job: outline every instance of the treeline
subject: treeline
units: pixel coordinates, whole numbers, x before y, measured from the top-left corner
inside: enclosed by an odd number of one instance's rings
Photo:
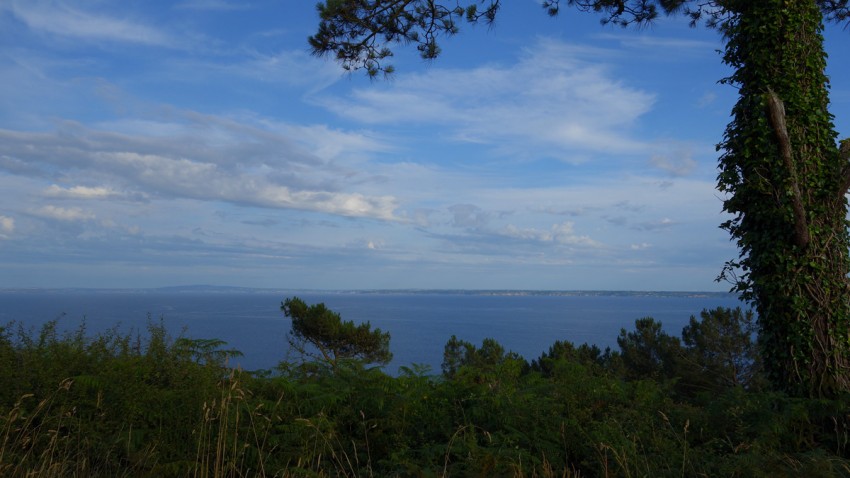
[[[475,345],[453,336],[447,343],[441,372],[413,364],[392,376],[358,358],[314,359],[280,364],[276,370],[247,372],[227,368],[228,360],[238,353],[220,340],[170,338],[161,322],[151,322],[145,334],[102,333],[91,338],[84,329],[60,334],[55,321],[34,332],[11,323],[0,330],[0,476],[187,476],[200,477],[285,476],[516,476],[520,477],[849,476],[847,400],[794,399],[768,388],[754,339],[752,314],[738,309],[713,309],[694,316],[679,337],[669,336],[653,318],[637,319],[634,330],[621,330],[616,351],[561,341],[530,362],[489,339]]]

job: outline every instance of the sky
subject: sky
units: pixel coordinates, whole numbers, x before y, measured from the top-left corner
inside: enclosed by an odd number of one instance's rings
[[[0,0],[0,288],[45,287],[135,288],[201,284],[286,289],[483,289],[726,291],[730,285],[714,281],[725,263],[739,254],[723,229],[722,196],[716,190],[718,144],[737,96],[734,87],[717,83],[731,72],[721,62],[722,41],[716,31],[689,27],[685,18],[669,17],[639,30],[600,25],[600,16],[567,8],[555,19],[547,17],[538,0],[507,0],[492,27],[463,25],[459,35],[441,42],[443,53],[436,61],[423,61],[412,47],[395,47],[393,77],[374,81],[361,72],[347,73],[331,59],[311,57],[306,40],[319,24],[313,0]],[[840,138],[850,136],[850,51],[845,48],[848,32],[840,26],[826,26],[832,111]]]

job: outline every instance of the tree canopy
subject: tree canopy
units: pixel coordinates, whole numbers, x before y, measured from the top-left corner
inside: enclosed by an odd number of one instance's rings
[[[335,370],[343,359],[354,359],[367,363],[386,364],[393,358],[389,349],[390,334],[378,328],[372,329],[368,321],[358,325],[351,321],[342,321],[339,314],[327,308],[324,303],[308,305],[297,297],[285,299],[280,308],[286,316],[292,319],[290,346],[303,355],[319,359]]]
[[[392,73],[395,69],[386,61],[394,54],[390,46],[413,44],[424,59],[436,59],[442,50],[438,39],[457,35],[463,23],[475,24],[480,23],[491,24],[496,20],[502,0],[328,0],[317,4],[320,21],[317,32],[308,39],[313,54],[320,56],[332,56],[347,70],[363,69],[372,77],[382,73]],[[707,1],[685,0],[549,0],[544,0],[541,5],[550,16],[557,16],[565,5],[582,11],[600,13],[602,23],[623,26],[648,24],[662,15],[680,14],[689,18],[691,25],[703,23],[712,28],[726,28],[737,13],[752,0],[723,0]],[[850,0],[816,0],[817,4],[826,19],[838,23],[850,20]]]

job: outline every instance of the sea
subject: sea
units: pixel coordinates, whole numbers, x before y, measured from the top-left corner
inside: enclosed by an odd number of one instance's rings
[[[444,345],[452,335],[477,345],[485,338],[495,339],[506,349],[520,354],[529,361],[539,357],[557,340],[592,344],[617,350],[616,339],[622,329],[632,330],[636,319],[651,317],[661,322],[666,333],[678,336],[691,317],[706,309],[721,307],[748,307],[731,294],[706,292],[522,291],[397,290],[383,291],[302,291],[203,286],[147,289],[0,289],[0,325],[14,322],[34,331],[48,321],[56,319],[61,331],[77,330],[83,323],[87,334],[94,334],[115,328],[124,333],[145,333],[149,321],[162,322],[173,337],[183,336],[196,339],[218,338],[244,354],[230,363],[246,370],[272,369],[283,360],[294,360],[287,339],[291,325],[280,309],[282,300],[297,296],[309,304],[322,303],[346,320],[369,323],[391,335],[390,346],[394,359],[384,369],[395,375],[401,366],[424,365],[439,374]]]

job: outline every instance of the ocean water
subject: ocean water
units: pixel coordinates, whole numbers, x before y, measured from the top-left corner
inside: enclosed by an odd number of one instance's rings
[[[577,344],[586,343],[616,349],[616,339],[622,327],[631,331],[636,319],[650,316],[661,322],[668,333],[678,336],[690,317],[707,308],[744,306],[734,296],[726,294],[598,293],[542,294],[538,293],[400,292],[334,292],[180,288],[139,290],[0,290],[0,324],[14,321],[35,329],[51,319],[58,319],[62,330],[76,329],[84,321],[88,332],[95,333],[115,327],[124,332],[144,331],[149,318],[162,321],[172,334],[198,338],[219,338],[245,354],[233,364],[249,370],[272,367],[289,356],[286,337],[291,325],[280,310],[281,301],[288,297],[298,296],[309,304],[323,302],[346,320],[357,322],[370,321],[372,326],[390,332],[393,360],[385,370],[395,374],[400,366],[416,363],[430,366],[435,374],[439,372],[444,345],[452,335],[479,345],[484,338],[494,338],[508,350],[516,352],[529,360],[539,357],[555,340],[567,340]]]

